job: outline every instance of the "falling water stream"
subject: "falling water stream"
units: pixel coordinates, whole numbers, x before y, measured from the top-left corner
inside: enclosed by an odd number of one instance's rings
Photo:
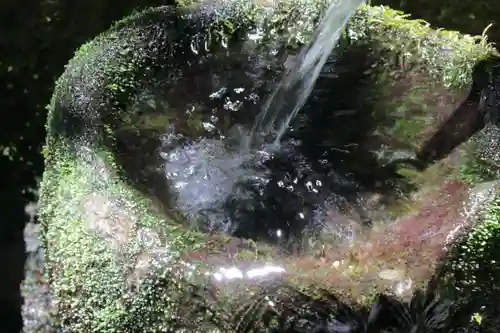
[[[334,0],[330,5],[326,13],[308,45],[304,46],[293,65],[286,70],[280,83],[263,105],[262,110],[257,116],[250,134],[249,146],[252,148],[259,145],[262,136],[274,131],[274,146],[278,146],[283,135],[291,122],[306,102],[327,60],[340,39],[341,34],[350,18],[364,0]]]

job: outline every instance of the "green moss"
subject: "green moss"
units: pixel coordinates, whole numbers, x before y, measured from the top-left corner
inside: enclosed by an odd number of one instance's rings
[[[460,180],[470,184],[477,184],[481,183],[495,180],[500,178],[500,173],[497,167],[493,165],[486,160],[480,156],[477,156],[473,150],[469,155],[464,158],[464,163],[461,165],[459,178]]]
[[[471,36],[463,35],[456,31],[434,30],[425,21],[408,19],[409,15],[389,8],[380,6],[381,7],[364,7],[360,12],[368,16],[365,25],[365,33],[378,42],[378,50],[383,51],[393,51],[392,60],[405,65],[407,69],[413,69],[419,65],[427,65],[426,70],[430,72],[437,80],[442,82],[444,86],[461,87],[470,83],[470,74],[476,60],[485,59],[495,52],[493,46],[488,44],[481,36]],[[363,26],[363,22],[359,22],[356,18],[351,23],[351,27]],[[414,90],[422,89],[422,87],[415,87]],[[456,66],[460,63],[464,66]]]
[[[57,83],[49,110],[47,143],[45,149],[46,169],[40,191],[41,213],[48,266],[59,307],[61,320],[66,332],[163,332],[171,325],[186,293],[184,280],[170,270],[173,263],[194,251],[216,254],[223,249],[227,239],[213,245],[207,235],[188,230],[156,206],[148,195],[138,191],[121,162],[117,141],[122,132],[131,131],[139,135],[150,135],[149,129],[160,132],[180,115],[175,113],[170,118],[160,113],[163,109],[154,105],[145,111],[131,106],[150,83],[172,83],[183,76],[177,59],[181,53],[184,59],[196,59],[196,55],[184,53],[191,48],[191,41],[208,42],[210,50],[215,51],[231,47],[231,37],[258,26],[262,28],[269,42],[285,37],[292,50],[307,41],[318,18],[325,9],[325,2],[280,2],[273,13],[267,10],[268,5],[238,0],[222,3],[217,13],[209,18],[181,10],[177,12],[164,8],[151,9],[134,15],[116,24],[108,31],[80,48]],[[390,71],[402,58],[417,67],[424,66],[432,77],[446,87],[462,87],[468,84],[471,69],[475,62],[494,53],[489,45],[476,43],[477,39],[450,32],[432,30],[420,22],[407,21],[400,13],[387,9],[364,6],[356,14],[347,31],[351,48],[362,50],[368,47],[378,61],[370,74],[374,83],[373,90],[382,89],[392,77]],[[254,261],[276,256],[271,248],[248,245],[247,249],[239,254],[240,259]],[[137,265],[142,260],[154,266],[155,261],[167,261],[156,269],[149,268],[143,277]],[[186,123],[188,133],[197,133],[200,120]],[[154,238],[147,241],[137,235]]]
[[[455,297],[464,299],[474,306],[477,312],[488,319],[488,327],[498,327],[498,300],[500,296],[500,286],[498,282],[500,274],[500,193],[497,187],[495,197],[487,207],[484,215],[479,221],[475,228],[466,235],[452,248],[449,259],[446,263],[442,276],[443,287]]]
[[[498,3],[486,0],[480,1],[465,1],[458,3],[452,0],[439,1],[439,3],[432,0],[418,0],[414,1],[404,0],[371,0],[372,5],[384,5],[399,9],[412,14],[412,17],[424,19],[436,26],[460,31],[469,34],[481,34],[491,23],[492,25],[488,30],[488,35],[492,41],[498,44],[500,36],[500,29],[498,23],[498,18],[500,14],[500,6]]]
[[[463,181],[472,184],[479,184],[500,179],[500,167],[498,151],[498,131],[496,128],[488,127],[476,135],[464,145],[463,150],[462,162],[459,177]]]
[[[439,125],[438,119],[447,117],[453,111],[449,105],[456,105],[461,95],[469,86],[472,69],[477,60],[488,58],[496,52],[480,37],[464,36],[455,31],[433,30],[425,22],[417,20],[407,20],[405,15],[400,12],[381,7],[376,7],[370,11],[366,33],[371,44],[376,45],[373,53],[377,55],[379,60],[373,71],[372,102],[375,118],[381,120],[373,143],[383,142],[396,150],[416,151]],[[352,26],[361,25],[353,20]]]
[[[62,323],[69,331],[118,332],[158,332],[159,327],[165,327],[165,322],[158,322],[150,311],[156,307],[161,312],[166,311],[161,305],[166,303],[165,295],[155,300],[150,299],[152,293],[156,296],[160,292],[152,286],[158,277],[154,270],[143,276],[144,282],[132,292],[133,285],[129,280],[137,274],[136,263],[144,253],[162,253],[168,249],[168,256],[160,258],[171,263],[176,261],[183,252],[195,250],[208,242],[206,236],[181,229],[171,224],[165,224],[151,208],[151,204],[145,199],[130,190],[124,182],[108,182],[111,163],[107,162],[108,169],[96,170],[98,156],[94,155],[96,159],[92,167],[88,168],[82,164],[68,162],[58,164],[56,169],[47,169],[46,178],[58,178],[58,186],[52,187],[49,204],[45,204],[42,215],[44,222],[50,220],[50,225],[46,225],[45,237],[49,251],[47,262],[53,281],[52,285],[56,296],[59,301],[58,308],[62,315]],[[169,242],[144,242],[137,238],[135,234],[156,234],[160,232],[168,236]],[[174,277],[170,276],[172,281],[161,289],[169,288],[167,295],[172,296],[176,286]],[[119,237],[127,237],[126,241],[117,247],[109,245]],[[149,304],[148,308],[137,306],[142,302]],[[47,190],[50,182],[45,181],[43,188]],[[130,318],[142,318],[142,321],[131,321]],[[150,326],[143,326],[151,319]],[[107,226],[116,230],[106,230]],[[112,221],[117,217],[121,221]],[[49,200],[45,194],[44,200]]]

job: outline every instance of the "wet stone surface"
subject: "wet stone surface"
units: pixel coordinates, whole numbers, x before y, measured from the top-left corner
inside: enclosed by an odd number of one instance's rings
[[[25,228],[24,237],[26,244],[27,257],[25,267],[25,279],[21,286],[21,292],[24,299],[24,304],[22,310],[24,325],[23,333],[52,333],[56,332],[53,321],[54,309],[55,307],[53,303],[50,286],[44,276],[44,251],[39,240],[40,230],[40,225],[29,222]]]

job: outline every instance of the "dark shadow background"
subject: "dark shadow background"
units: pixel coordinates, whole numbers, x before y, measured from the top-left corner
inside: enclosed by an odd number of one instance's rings
[[[49,102],[55,80],[61,73],[77,47],[108,27],[114,21],[130,13],[133,9],[151,5],[170,4],[173,0],[30,0],[21,1],[5,0],[0,3],[0,109],[3,118],[0,124],[0,170],[2,177],[0,184],[0,257],[2,267],[0,277],[0,332],[19,332],[22,322],[20,311],[21,301],[18,284],[23,280],[24,255],[23,228],[28,218],[25,212],[25,206],[37,198],[31,190],[36,188],[43,171],[43,159],[40,152],[45,138],[44,126],[46,113],[45,107]],[[408,0],[383,0],[371,2],[375,4],[385,4],[400,8],[443,28],[459,29],[463,32],[477,34],[490,22],[495,22],[500,16],[500,3],[496,1],[464,1],[457,5],[456,1]],[[500,30],[498,24],[488,31],[493,41],[500,40]]]

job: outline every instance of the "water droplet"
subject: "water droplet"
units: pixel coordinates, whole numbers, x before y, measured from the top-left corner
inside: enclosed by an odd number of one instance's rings
[[[258,29],[253,31],[252,31],[247,34],[248,39],[254,41],[258,41],[262,39],[264,35],[264,33]]]
[[[228,89],[225,87],[223,87],[218,90],[219,91],[213,92],[210,96],[209,94],[209,98],[213,100],[214,99],[219,99],[223,97],[227,92]]]
[[[195,171],[195,167],[193,166],[189,166],[186,171],[186,175],[193,175]]]
[[[226,98],[226,100],[224,104],[224,109],[226,110],[235,111],[239,111],[243,105],[243,103],[242,102],[238,100],[234,102],[233,102],[228,98]]]
[[[188,115],[192,114],[195,110],[196,109],[194,105],[190,105],[188,109],[185,110],[187,111],[185,111],[187,115]]]
[[[271,154],[265,151],[261,150],[260,150],[255,153],[260,157],[260,158],[262,162],[265,162],[269,160],[272,156]]]
[[[185,182],[177,182],[176,184],[175,182],[174,188],[179,189],[181,189],[187,185],[187,183]]]
[[[203,126],[206,131],[210,132],[214,131],[216,127],[211,123],[207,122],[203,122]]]
[[[246,97],[244,98],[247,100],[253,103],[253,104],[257,104],[259,100],[259,96],[255,93],[252,93],[250,94]]]
[[[313,191],[314,188],[312,183],[311,181],[307,181],[305,184],[306,188],[309,192]]]
[[[283,188],[284,186],[284,182],[282,181],[278,181],[277,184],[279,187]]]
[[[298,214],[301,219],[304,219],[305,218],[305,214],[301,212]]]
[[[191,50],[194,54],[198,55],[199,53],[196,46],[196,42],[194,38],[191,42],[190,46]]]
[[[221,38],[221,46],[225,48],[228,48],[228,37],[226,35],[222,35]]]
[[[204,48],[206,52],[209,52],[209,47],[211,44],[211,37],[209,33],[208,36],[205,37],[204,41],[203,45],[204,43]]]
[[[243,92],[245,89],[246,88],[241,87],[239,88],[235,88],[233,89],[235,93],[239,94]]]

